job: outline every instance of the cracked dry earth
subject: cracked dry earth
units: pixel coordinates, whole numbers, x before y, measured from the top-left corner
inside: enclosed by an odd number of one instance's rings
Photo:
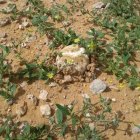
[[[79,109],[82,103],[83,99],[82,94],[88,94],[90,97],[93,103],[98,101],[99,95],[93,94],[90,90],[90,82],[73,82],[69,84],[62,84],[64,85],[54,84],[51,88],[51,86],[45,83],[45,81],[39,80],[28,83],[22,79],[16,82],[19,86],[19,87],[15,96],[15,103],[12,105],[8,105],[6,101],[0,96],[0,114],[10,114],[15,115],[18,107],[25,102],[27,103],[27,110],[26,114],[21,117],[17,115],[17,119],[21,121],[26,121],[33,125],[43,124],[48,122],[48,118],[42,117],[40,110],[40,106],[45,104],[47,102],[52,109],[56,103],[61,104],[69,104],[74,100],[77,102],[76,109]],[[135,110],[135,106],[140,103],[140,92],[137,90],[130,90],[126,83],[120,84],[113,75],[109,75],[98,70],[98,78],[102,80],[107,84],[118,88],[112,88],[103,92],[101,96],[112,99],[112,108],[113,112],[121,111],[122,117],[126,122],[133,122],[136,124],[140,124],[140,109]],[[48,41],[46,35],[42,36],[37,32],[35,27],[31,26],[28,27],[23,30],[19,28],[19,23],[13,22],[3,27],[0,27],[0,35],[6,33],[6,37],[0,39],[1,44],[8,45],[15,41],[20,41],[25,40],[27,36],[31,35],[32,37],[26,47],[19,48],[22,53],[22,57],[23,57],[30,62],[35,56],[39,54],[39,61],[43,60],[47,52],[51,52],[47,46],[46,40]],[[126,139],[127,140],[140,140],[140,134],[132,134],[131,130],[134,125],[130,126],[126,123],[120,123],[119,129],[115,132],[111,129],[105,132],[107,139],[112,140],[118,140],[118,139],[122,140]],[[86,31],[90,29],[93,25],[88,22],[88,16],[82,15],[78,13],[73,16],[74,20],[72,24],[69,26],[79,34],[86,37]],[[38,98],[41,90],[47,91],[47,99],[44,101],[40,99],[37,105],[31,102],[27,97],[30,93],[31,94]],[[8,60],[11,61],[13,71],[16,71],[21,68],[19,60],[15,56],[12,50],[9,56],[8,55]],[[21,9],[26,6],[25,1],[23,0],[10,0],[16,4],[18,9]],[[93,4],[98,1],[90,0],[86,3],[86,8],[91,9]],[[46,6],[51,6],[52,3],[51,0],[42,0]],[[1,13],[0,18],[4,18],[10,16]],[[6,3],[4,4],[0,4],[0,8],[2,8],[8,4]],[[64,3],[64,0],[57,0],[58,3]],[[62,28],[60,24],[56,24],[57,27]]]

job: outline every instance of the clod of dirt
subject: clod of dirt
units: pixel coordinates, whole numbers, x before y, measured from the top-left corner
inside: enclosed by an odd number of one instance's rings
[[[67,75],[78,74],[83,74],[85,72],[86,68],[89,63],[89,59],[88,55],[85,54],[85,49],[75,44],[71,45],[70,45],[63,48],[60,52],[62,56],[58,55],[56,59],[56,64],[58,68],[58,70],[63,72],[63,73]]]
[[[73,82],[72,81],[72,77],[69,75],[65,75],[64,78],[64,80],[62,80],[63,85],[65,83]]]
[[[6,26],[7,25],[11,23],[10,18],[8,17],[4,18],[0,18],[0,27]]]
[[[23,104],[21,104],[17,107],[16,114],[20,117],[25,115],[27,111],[27,102],[23,102]]]
[[[49,105],[47,104],[45,105],[41,105],[40,107],[40,111],[42,115],[43,116],[47,116],[51,115],[51,109]]]
[[[135,125],[132,129],[132,133],[135,134],[140,133],[140,125],[136,126]]]
[[[39,95],[39,99],[46,101],[47,100],[48,92],[45,90],[41,90]]]
[[[7,2],[6,0],[0,0],[0,4],[3,4]]]
[[[103,93],[101,92],[105,91],[106,87],[107,89],[107,85],[106,85],[104,81],[103,83],[103,81],[99,79],[97,79],[93,80],[93,81],[90,85],[90,89],[93,93],[97,94],[95,93]]]
[[[32,94],[28,94],[27,97],[32,103],[32,104],[36,106],[38,103],[38,99]]]

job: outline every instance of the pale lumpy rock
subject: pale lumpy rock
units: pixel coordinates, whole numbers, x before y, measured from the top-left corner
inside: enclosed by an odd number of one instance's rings
[[[104,81],[103,83],[103,81],[99,79],[97,79],[93,80],[93,81],[90,85],[90,90],[94,93],[96,94],[104,92],[106,90],[107,86],[105,83]]]
[[[58,55],[56,59],[56,63],[58,70],[62,71],[65,74],[83,74],[85,72],[86,68],[89,63],[89,58],[87,54],[85,54],[85,49],[75,44],[71,45],[65,47],[60,51],[60,55]]]

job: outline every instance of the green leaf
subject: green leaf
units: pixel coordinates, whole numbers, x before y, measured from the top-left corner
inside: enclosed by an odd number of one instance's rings
[[[57,123],[60,124],[63,122],[63,114],[61,110],[59,109],[57,109],[56,114],[57,119]]]
[[[64,116],[65,115],[70,115],[70,113],[67,107],[66,106],[62,106],[58,104],[56,104],[57,108],[61,110]]]

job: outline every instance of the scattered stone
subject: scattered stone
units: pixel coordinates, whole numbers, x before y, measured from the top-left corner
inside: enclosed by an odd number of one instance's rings
[[[109,7],[110,5],[110,3],[97,2],[97,4],[96,2],[93,6],[93,9],[105,9]]]
[[[1,10],[2,11],[6,13],[11,13],[15,8],[16,10],[16,5],[15,4],[11,4]]]
[[[47,37],[44,44],[46,45],[49,45],[49,39]]]
[[[37,38],[37,36],[35,35],[30,36],[26,37],[25,41],[26,43],[30,43],[36,40]]]
[[[39,99],[46,101],[47,100],[48,92],[45,90],[41,90],[39,95]]]
[[[7,101],[8,105],[13,105],[14,101],[15,100],[11,99]]]
[[[73,106],[70,104],[68,106],[69,109],[72,109]]]
[[[28,21],[24,20],[22,23],[23,27],[29,27],[30,25]]]
[[[21,43],[21,48],[26,48],[27,46],[28,45],[24,42],[25,43]]]
[[[132,133],[135,134],[136,134],[140,133],[140,125],[136,126],[135,125],[132,129]],[[138,126],[139,126],[139,127],[138,128]]]
[[[49,87],[56,87],[58,84],[54,82],[51,82],[49,85]]]
[[[21,24],[17,27],[21,30],[25,29],[24,28],[22,24]]]
[[[51,114],[51,109],[49,105],[47,104],[45,105],[41,105],[40,107],[40,111],[43,117],[44,116],[50,116]]]
[[[7,25],[11,23],[10,18],[8,17],[4,18],[0,18],[0,27],[6,26]]]
[[[3,4],[7,2],[6,0],[0,0],[0,4]]]
[[[114,85],[110,85],[109,88],[112,89],[117,90],[115,91],[120,91],[120,89]]]
[[[90,99],[89,95],[87,94],[82,94],[82,97],[86,99]]]
[[[72,82],[72,77],[69,75],[65,75],[64,78],[64,80],[62,80],[62,83],[67,83]]]
[[[102,2],[98,2],[93,5],[93,9],[98,9],[105,8],[105,4]]]
[[[8,36],[7,35],[6,33],[0,33],[0,38],[4,38]]]
[[[112,98],[112,101],[115,102],[116,102],[116,98]]]
[[[95,127],[95,124],[93,123],[89,123],[90,130],[93,131]]]
[[[30,26],[30,24],[26,18],[24,19],[23,20],[21,24],[20,24],[18,28],[22,30],[25,29],[25,28]]]
[[[104,92],[107,87],[107,86],[103,81],[99,79],[97,79],[93,80],[93,81],[90,85],[90,90],[96,94],[96,93],[100,93]]]
[[[23,104],[19,105],[16,111],[16,114],[20,117],[25,115],[27,111],[27,102],[24,101]]]
[[[91,117],[90,113],[86,113],[86,117]]]
[[[69,21],[63,21],[62,24],[66,27],[70,26],[71,24],[71,22]]]
[[[76,74],[83,74],[85,72],[86,68],[89,63],[89,59],[88,55],[85,54],[85,49],[75,44],[71,45],[70,45],[63,48],[60,52],[61,56],[59,55],[58,54],[56,60],[56,64],[57,66],[59,71],[61,71],[65,74],[67,75]]]
[[[38,99],[32,94],[28,94],[27,97],[27,98],[31,100],[32,104],[34,104],[36,107],[38,103]]]
[[[25,81],[21,83],[20,86],[20,87],[24,88],[27,84],[27,82]]]
[[[65,95],[62,97],[65,99],[68,97]]]

